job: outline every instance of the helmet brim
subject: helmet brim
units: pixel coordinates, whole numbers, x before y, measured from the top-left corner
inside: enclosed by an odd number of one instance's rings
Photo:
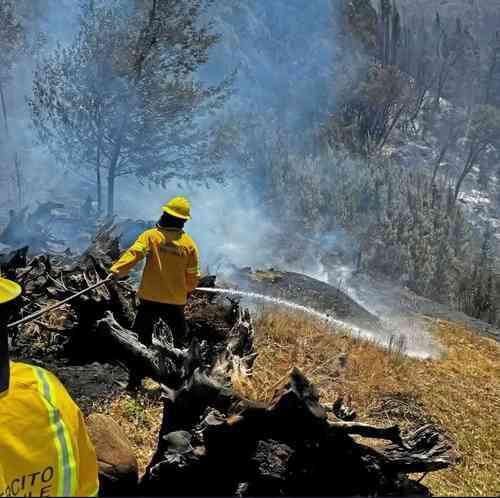
[[[176,218],[182,219],[185,220],[189,220],[192,218],[189,216],[185,216],[181,215],[168,207],[164,206],[162,209],[164,212]]]
[[[15,299],[21,294],[22,290],[21,286],[16,283],[6,279],[0,277],[0,304],[8,302]]]

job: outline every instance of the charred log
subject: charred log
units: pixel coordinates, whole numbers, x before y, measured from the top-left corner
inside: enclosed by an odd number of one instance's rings
[[[271,405],[265,406],[247,402],[229,389],[219,385],[196,371],[190,381],[178,391],[169,395],[166,401],[157,451],[140,485],[140,493],[150,495],[235,495],[239,496],[302,495],[315,496],[397,494],[429,494],[425,487],[407,477],[408,473],[432,471],[452,465],[458,460],[450,442],[432,426],[425,426],[406,436],[401,436],[398,427],[378,428],[364,424],[328,421],[325,408],[319,402],[316,390],[297,369],[291,373],[289,383],[279,392]],[[392,444],[376,449],[367,444],[362,444],[351,438],[352,433],[368,438],[388,439]]]
[[[425,425],[414,431],[408,435],[403,440],[404,444],[395,444],[387,446],[381,449],[380,453],[386,464],[391,470],[407,474],[411,473],[437,471],[448,467],[454,464],[457,460],[456,453],[452,450],[450,440],[441,432],[431,425]]]
[[[192,378],[194,371],[203,364],[202,349],[205,345],[200,345],[197,337],[193,336],[189,348],[181,349],[175,347],[171,331],[165,323],[161,320],[156,324],[153,336],[153,346],[149,348],[139,342],[136,334],[118,324],[109,311],[104,318],[98,321],[96,332],[106,353],[106,359],[120,363],[130,371],[133,370],[166,386],[177,388],[187,379]]]

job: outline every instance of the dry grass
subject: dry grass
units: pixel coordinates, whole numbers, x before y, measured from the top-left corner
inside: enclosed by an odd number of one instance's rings
[[[500,456],[498,415],[500,411],[500,357],[498,343],[479,337],[451,324],[438,321],[435,328],[438,339],[447,349],[446,355],[438,360],[415,360],[388,353],[365,341],[355,340],[347,334],[332,334],[324,330],[324,326],[301,316],[274,312],[262,315],[257,324],[257,347],[259,354],[251,381],[238,386],[248,397],[268,402],[277,388],[285,382],[291,368],[296,365],[317,385],[323,402],[332,403],[338,395],[351,396],[360,419],[384,424],[396,422],[407,428],[418,426],[429,419],[445,428],[455,440],[462,457],[462,463],[453,469],[429,474],[423,481],[437,495],[496,495],[500,490]],[[347,365],[342,369],[339,359],[343,355]]]
[[[160,392],[159,385],[148,378],[144,383],[144,389],[136,394],[130,395],[125,393],[97,407],[94,411],[111,416],[123,429],[131,444],[138,461],[140,476],[144,472],[155,451],[162,418],[162,404],[160,400]]]

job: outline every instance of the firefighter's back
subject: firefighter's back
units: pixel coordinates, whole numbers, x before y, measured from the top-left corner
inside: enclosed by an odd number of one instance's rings
[[[169,304],[185,305],[189,288],[186,278],[191,273],[195,275],[199,274],[198,263],[198,250],[195,243],[191,237],[181,229],[156,227],[145,232],[149,245],[149,250],[138,295],[145,300]]]

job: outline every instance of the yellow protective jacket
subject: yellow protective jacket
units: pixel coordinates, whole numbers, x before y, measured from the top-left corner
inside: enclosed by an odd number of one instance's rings
[[[22,363],[10,362],[11,372],[9,389],[0,399],[0,496],[96,496],[98,491],[98,470],[95,449],[89,438],[81,412],[64,387],[54,375],[41,368]]]
[[[111,268],[111,272],[124,277],[139,261],[146,257],[146,263],[137,296],[145,300],[169,304],[182,305],[186,304],[188,294],[197,286],[200,275],[199,254],[197,246],[190,236],[180,229],[156,227],[141,234],[135,242],[120,258]]]

